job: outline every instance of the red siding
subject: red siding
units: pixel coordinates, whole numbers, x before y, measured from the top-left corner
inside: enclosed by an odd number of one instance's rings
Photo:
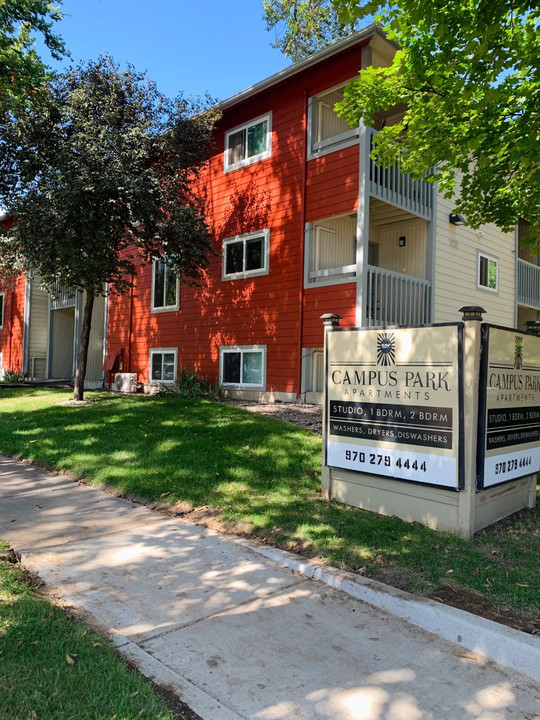
[[[2,355],[3,368],[22,373],[24,314],[25,290],[25,276],[18,276],[0,283],[0,292],[4,292],[4,310],[3,329],[0,329],[0,351]]]
[[[216,151],[202,183],[215,233],[215,254],[198,287],[181,286],[180,311],[150,313],[151,268],[140,268],[132,297],[112,298],[110,307],[108,352],[119,353],[122,348],[129,357],[129,371],[136,372],[144,383],[148,381],[150,347],[178,347],[179,365],[194,367],[210,380],[218,380],[220,346],[241,345],[267,345],[267,391],[300,392],[300,359],[302,347],[321,347],[323,334],[319,315],[325,312],[337,312],[344,317],[343,324],[354,324],[355,283],[303,290],[304,223],[355,211],[358,200],[358,147],[354,146],[305,163],[307,101],[308,97],[353,77],[360,68],[361,47],[357,46],[320,65],[316,65],[260,94],[225,110],[216,133]],[[221,250],[224,237],[270,228],[269,274],[248,279],[222,281],[221,274]],[[272,116],[272,156],[264,160],[228,173],[224,172],[224,131],[270,112]]]

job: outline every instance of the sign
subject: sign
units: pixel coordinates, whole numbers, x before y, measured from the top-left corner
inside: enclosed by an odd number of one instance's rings
[[[326,416],[326,464],[331,467],[453,489],[461,487],[462,420],[460,416],[461,380],[460,368],[462,324],[408,328],[382,329],[335,329],[328,332],[326,386],[327,409]]]
[[[517,331],[486,325],[482,325],[482,360],[480,384],[480,418],[478,438],[477,487],[483,489],[540,472],[540,338]]]

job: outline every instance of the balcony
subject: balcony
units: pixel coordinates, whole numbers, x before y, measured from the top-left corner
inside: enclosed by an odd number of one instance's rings
[[[427,220],[431,220],[433,215],[434,198],[433,184],[420,179],[414,179],[409,175],[401,172],[399,163],[388,167],[378,167],[370,158],[369,163],[370,195],[383,201]],[[377,131],[371,128],[366,128],[368,141],[367,152],[371,153]]]
[[[540,266],[533,264],[518,257],[517,262],[517,284],[516,295],[517,303],[540,311]]]
[[[419,325],[431,323],[431,284],[428,280],[399,273],[378,267],[368,266],[367,287],[366,326],[372,327],[392,325]]]
[[[51,309],[55,310],[75,307],[76,303],[76,290],[68,289],[57,280],[51,293]]]

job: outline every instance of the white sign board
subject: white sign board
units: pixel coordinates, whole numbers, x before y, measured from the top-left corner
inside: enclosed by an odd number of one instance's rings
[[[517,331],[486,325],[482,326],[482,358],[480,394],[480,416],[478,446],[477,485],[479,489],[486,488],[540,472],[540,338]]]
[[[332,467],[458,490],[461,484],[462,421],[460,417],[461,399],[460,365],[462,324],[408,328],[382,329],[337,329],[328,331],[326,385],[326,464]]]

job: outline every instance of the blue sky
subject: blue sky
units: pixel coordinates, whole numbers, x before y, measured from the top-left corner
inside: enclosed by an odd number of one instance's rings
[[[224,99],[286,67],[290,63],[279,51],[271,48],[273,34],[267,31],[263,18],[262,0],[233,0],[229,2],[214,0],[128,0],[63,0],[61,7],[66,17],[56,26],[72,55],[72,63],[97,58],[107,52],[120,64],[132,63],[138,71],[146,70],[164,94],[173,96],[182,91],[189,96],[208,92],[215,98]]]

